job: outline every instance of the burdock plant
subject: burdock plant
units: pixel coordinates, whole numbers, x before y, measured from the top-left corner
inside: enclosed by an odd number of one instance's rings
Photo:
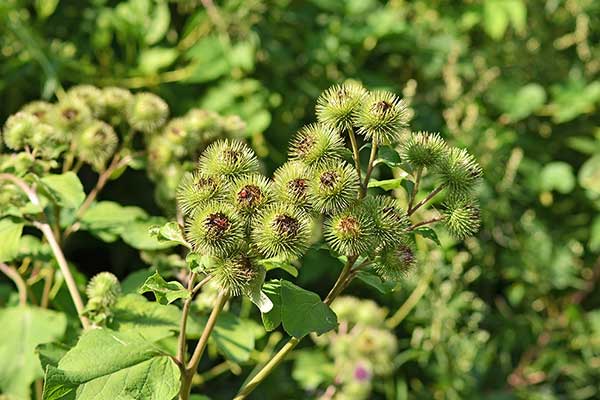
[[[306,331],[290,329],[285,314],[302,312],[299,305],[282,304],[282,292],[293,284],[280,281],[265,282],[265,269],[260,266],[286,262],[299,262],[308,247],[322,242],[345,263],[336,282],[323,302],[325,308],[340,294],[359,273],[370,274],[391,283],[400,281],[417,266],[418,257],[416,235],[435,237],[431,225],[444,222],[448,232],[459,239],[476,232],[479,224],[477,206],[473,197],[482,170],[465,150],[450,147],[438,134],[423,132],[411,133],[409,129],[410,110],[406,101],[387,91],[370,92],[356,83],[346,83],[329,88],[317,101],[317,122],[300,129],[290,142],[289,161],[275,171],[272,182],[259,172],[259,164],[251,149],[239,141],[220,141],[207,148],[200,158],[195,172],[182,180],[178,192],[178,204],[185,217],[185,239],[197,257],[205,256],[203,267],[192,270],[188,280],[213,279],[220,291],[211,317],[216,317],[231,296],[246,295],[260,307],[266,329],[273,329],[271,318],[277,318],[292,337],[284,347],[242,386],[235,399],[245,399],[300,341],[305,334],[318,329],[306,320]],[[185,352],[181,352],[179,361],[183,367],[183,382],[180,397],[187,400],[191,377],[195,372],[212,327],[207,326],[189,362]],[[417,222],[425,207],[444,191],[448,193],[440,214]],[[436,185],[422,197],[420,183],[428,173]],[[206,200],[217,193],[228,193],[219,203]],[[390,188],[407,188],[405,196],[396,197]],[[369,150],[368,162],[363,165],[362,149]],[[269,291],[262,292],[263,283]]]
[[[336,313],[329,307],[357,276],[392,287],[418,266],[421,236],[439,241],[433,228],[439,223],[458,240],[477,232],[480,218],[475,189],[483,171],[467,151],[449,146],[438,133],[410,132],[410,105],[394,93],[380,90],[371,92],[355,82],[332,86],[317,101],[317,121],[300,129],[289,143],[288,160],[268,178],[251,146],[236,138],[245,126],[239,118],[196,109],[168,121],[169,106],[154,93],[131,93],[125,89],[78,86],[66,92],[56,104],[33,102],[8,119],[3,130],[3,141],[11,152],[0,157],[0,233],[11,248],[0,246],[0,268],[18,284],[21,304],[27,304],[28,290],[19,274],[33,266],[29,283],[45,279],[41,303],[47,306],[52,292],[56,260],[84,330],[78,343],[65,354],[43,348],[40,353],[46,369],[45,398],[58,399],[68,395],[96,392],[98,385],[109,387],[119,381],[119,393],[148,393],[149,399],[188,398],[210,338],[230,352],[221,324],[217,337],[211,336],[224,309],[237,310],[236,297],[245,296],[259,308],[267,332],[281,325],[291,338],[246,380],[235,398],[244,399],[274,370],[308,333],[325,333],[337,327]],[[141,258],[152,264],[155,273],[146,279],[139,292],[152,292],[158,303],[151,305],[145,297],[122,293],[117,278],[108,272],[97,275],[88,285],[86,303],[62,250],[63,243],[77,230],[87,230],[108,243],[119,238],[142,251]],[[145,167],[156,186],[156,200],[167,209],[171,203],[171,222],[147,215],[143,210],[96,199],[109,180],[118,179],[125,169]],[[284,279],[265,280],[273,268],[296,275],[309,248],[326,248],[344,265],[325,299]],[[353,371],[355,380],[362,382],[383,373],[376,362],[360,362]],[[98,174],[98,182],[86,196],[76,174],[85,167]],[[365,329],[356,348],[373,360],[379,359],[370,351],[375,330]],[[5,262],[14,262],[31,247],[36,249],[19,270]],[[21,237],[25,225],[40,230],[44,240]],[[84,354],[95,354],[83,376],[76,364],[91,359]],[[200,315],[208,298],[214,304],[208,316]],[[204,296],[201,308],[193,302],[200,291]],[[440,211],[424,209],[439,201]],[[178,279],[168,282],[160,275],[169,274]]]

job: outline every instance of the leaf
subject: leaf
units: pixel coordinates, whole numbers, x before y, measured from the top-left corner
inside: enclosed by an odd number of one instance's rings
[[[41,344],[36,347],[36,352],[40,360],[43,370],[49,365],[57,367],[58,363],[62,357],[66,354],[70,347],[66,345],[61,343],[54,342],[52,343],[45,343]]]
[[[600,153],[587,160],[582,166],[579,171],[578,176],[578,180],[580,185],[587,190],[597,193],[600,193]]]
[[[34,349],[40,344],[61,339],[65,332],[67,324],[67,320],[64,314],[54,311],[28,306],[22,306],[0,309],[0,325],[2,329],[0,335],[0,357],[3,361],[0,365],[0,392],[10,398],[21,399],[31,399],[30,386],[36,380],[44,375]]]
[[[59,2],[59,0],[35,0],[35,7],[37,15],[41,19],[45,19],[54,13]]]
[[[591,232],[589,241],[588,245],[591,251],[594,252],[600,250],[600,216],[596,217],[591,225]]]
[[[78,400],[88,400],[101,398],[119,400],[138,398],[159,400],[170,399],[177,395],[180,384],[180,371],[173,361],[165,355],[153,344],[134,332],[118,332],[107,329],[95,329],[84,332],[75,347],[68,351],[55,367],[48,365],[43,400],[63,399],[72,392],[76,391]]]
[[[251,354],[255,347],[255,338],[251,324],[254,322],[248,321],[239,318],[233,314],[224,311],[219,317],[216,323],[211,339],[215,344],[220,353],[227,359],[237,363],[245,362],[249,360]]]
[[[543,167],[540,174],[540,189],[543,191],[550,191],[555,190],[561,193],[566,194],[573,190],[576,182],[571,165],[564,162],[550,162]]]
[[[126,243],[135,248],[141,250],[158,250],[176,246],[177,243],[169,241],[159,241],[156,237],[151,234],[151,228],[156,225],[162,225],[166,223],[165,219],[161,217],[148,217],[147,219],[135,221],[126,227],[121,233],[121,237]]]
[[[334,312],[325,304],[320,299],[318,295],[314,293],[301,288],[285,280],[272,281],[264,287],[265,292],[270,298],[273,303],[273,309],[268,313],[263,315],[263,322],[267,330],[273,330],[281,322],[286,332],[292,336],[297,337],[302,337],[311,332],[315,332],[321,334],[333,329],[337,326],[337,318]]]
[[[511,121],[518,121],[530,115],[544,105],[546,101],[546,93],[543,87],[536,83],[530,83],[519,89],[515,95],[510,97],[510,102],[507,102],[508,110],[506,110],[507,114]]]
[[[503,0],[485,0],[483,8],[483,27],[487,34],[495,40],[501,39],[504,35],[509,23],[509,17],[502,3]]]
[[[19,254],[21,237],[24,224],[21,222],[15,222],[10,218],[0,219],[0,262],[5,262],[10,261],[16,257]]]
[[[138,62],[140,71],[147,74],[151,74],[169,66],[178,58],[178,50],[171,48],[155,47],[153,48],[145,49],[140,53]]]
[[[231,68],[227,56],[226,51],[220,39],[216,36],[208,36],[196,42],[194,46],[187,51],[186,55],[193,63],[194,69],[190,76],[185,81],[191,83],[200,83],[210,81],[220,77],[230,72]]]
[[[391,293],[396,287],[395,283],[383,281],[378,275],[371,270],[367,269],[365,269],[358,271],[357,278],[363,282],[379,291],[380,293],[385,294]]]
[[[261,259],[258,263],[264,266],[267,272],[276,269],[280,269],[285,271],[294,277],[298,277],[298,269],[292,265],[290,261],[282,259],[276,258],[271,258],[267,259]]]
[[[149,301],[143,296],[136,294],[130,294],[125,296],[120,297],[115,305],[112,309],[113,317],[107,326],[111,329],[121,332],[136,332],[146,339],[155,342],[165,338],[173,336],[174,332],[178,331],[181,313],[180,309],[172,305],[162,305],[156,302]]]
[[[180,227],[177,222],[172,221],[168,222],[162,226],[157,225],[150,228],[150,232],[151,236],[156,237],[159,242],[170,242],[176,244],[180,244],[190,249],[193,247],[185,239],[182,231]]]
[[[60,206],[65,208],[76,209],[82,204],[85,199],[85,193],[82,185],[79,179],[75,173],[70,171],[63,174],[53,174],[47,175],[39,179],[40,182],[45,193],[55,202]]]
[[[118,236],[124,231],[128,229],[131,224],[138,220],[147,218],[147,214],[143,209],[133,206],[122,206],[116,202],[108,201],[101,201],[92,205],[82,216],[80,220],[81,229],[88,231],[102,239],[104,235]]]
[[[180,282],[172,281],[166,282],[157,271],[152,276],[148,277],[138,292],[141,294],[148,292],[154,293],[156,299],[159,303],[164,305],[169,304],[179,299],[185,299],[189,298],[191,294]]]
[[[170,22],[170,11],[167,2],[156,2],[153,14],[149,19],[150,23],[147,28],[146,33],[144,36],[145,42],[150,45],[157,43],[164,37],[169,28]]]
[[[375,164],[383,163],[387,165],[391,168],[400,168],[402,163],[399,153],[391,146],[381,146],[378,151],[378,158],[375,162]]]
[[[438,245],[441,246],[441,243],[435,231],[432,229],[428,227],[420,227],[418,228],[413,230],[413,232],[425,238],[427,238],[433,241]]]

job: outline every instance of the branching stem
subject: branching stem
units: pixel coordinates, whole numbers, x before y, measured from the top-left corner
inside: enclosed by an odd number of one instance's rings
[[[408,209],[407,213],[409,216],[411,215],[421,207],[424,205],[444,189],[444,185],[441,185],[436,188],[430,193],[429,193],[427,197],[422,200],[413,207]]]
[[[8,265],[0,261],[0,270],[9,278],[14,282],[17,288],[19,297],[19,304],[24,307],[27,303],[27,286],[25,282],[19,273],[15,268]]]

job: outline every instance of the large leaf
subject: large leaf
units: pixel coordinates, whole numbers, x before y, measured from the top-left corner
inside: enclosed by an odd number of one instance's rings
[[[152,292],[159,303],[164,305],[169,304],[176,300],[189,298],[191,294],[179,281],[165,281],[159,273],[155,272],[152,276],[148,277],[142,286],[139,290],[140,295],[147,292]]]
[[[24,224],[20,222],[15,222],[10,218],[0,219],[0,262],[10,261],[18,255],[20,247],[20,240]]]
[[[109,325],[110,328],[121,332],[136,332],[149,341],[157,341],[172,336],[178,330],[181,311],[177,307],[170,305],[162,305],[155,302],[151,302],[142,296],[135,294],[129,294],[118,299],[117,303],[113,308],[113,317]]]
[[[153,233],[153,228],[157,225],[162,225],[166,223],[165,219],[161,217],[150,217],[143,220],[136,220],[124,229],[121,233],[121,237],[126,243],[135,248],[141,250],[159,250],[179,245],[176,242],[160,240]]]
[[[248,361],[251,353],[254,349],[255,345],[255,339],[254,330],[252,326],[252,321],[247,321],[239,318],[233,314],[225,312],[219,316],[211,338],[215,344],[220,353],[227,359],[237,363]]]
[[[37,345],[44,343],[58,340],[64,335],[67,322],[64,314],[40,308],[22,306],[18,307],[7,308],[0,310],[0,325],[2,329],[0,333],[0,368],[0,392],[12,399],[26,400],[31,398],[30,389],[32,382],[44,375],[35,351]]]
[[[302,337],[309,333],[314,332],[321,334],[333,329],[337,326],[337,318],[335,314],[326,304],[322,302],[318,295],[314,293],[301,288],[285,280],[272,281],[265,285],[264,291],[273,303],[273,308],[269,313],[263,314],[263,322],[267,330],[273,330],[281,323],[286,332],[295,337]]]
[[[63,174],[52,174],[45,176],[39,180],[45,193],[55,202],[60,206],[65,208],[76,209],[82,204],[85,198],[85,193],[82,185],[76,174],[72,172],[67,172]]]
[[[86,332],[81,336],[76,346],[69,350],[59,362],[57,368],[51,365],[47,366],[43,400],[52,400],[68,398],[75,391],[76,398],[82,400],[98,398],[120,400],[139,399],[158,400],[171,399],[178,394],[180,371],[173,361],[155,345],[134,332],[118,332],[107,329],[95,329]]]

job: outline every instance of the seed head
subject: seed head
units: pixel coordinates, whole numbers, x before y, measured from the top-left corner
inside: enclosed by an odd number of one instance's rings
[[[110,121],[113,125],[117,125],[126,119],[126,113],[133,96],[129,90],[117,87],[107,87],[102,90],[102,99],[101,101],[104,106],[104,113],[103,117]]]
[[[178,206],[185,216],[193,216],[198,208],[213,200],[218,201],[224,199],[225,189],[225,184],[218,176],[209,176],[198,172],[185,174],[180,183],[177,189],[176,197]]]
[[[311,224],[310,219],[306,213],[295,207],[281,203],[275,203],[268,206],[253,220],[251,238],[252,242],[259,253],[266,257],[271,257],[294,258],[299,256],[308,248],[311,231]]]
[[[3,140],[7,147],[13,150],[20,150],[31,143],[34,134],[40,123],[37,117],[31,114],[22,111],[8,117],[3,130]]]
[[[128,103],[127,114],[127,122],[135,129],[145,133],[153,133],[165,124],[169,114],[169,109],[167,103],[160,97],[152,93],[147,92],[143,92],[134,95],[132,100]]]
[[[431,168],[437,166],[440,161],[445,155],[447,151],[447,146],[444,140],[437,133],[421,132],[417,132],[411,134],[402,146],[402,158],[406,160],[415,168]]]
[[[93,117],[98,118],[102,117],[105,113],[105,105],[102,90],[92,85],[76,85],[69,89],[67,93],[67,96],[77,99],[84,103],[91,111]]]
[[[365,206],[375,227],[374,231],[377,238],[378,246],[385,247],[396,245],[400,243],[407,230],[410,225],[409,219],[405,210],[401,207],[396,199],[388,196],[370,196],[365,199]]]
[[[307,208],[310,206],[309,191],[310,181],[312,177],[308,169],[303,163],[296,161],[288,161],[275,171],[273,178],[274,184],[274,194],[276,199],[281,202],[297,206],[303,208]]]
[[[319,122],[336,130],[341,131],[352,126],[353,120],[353,114],[358,111],[364,98],[369,94],[366,89],[356,82],[349,81],[340,85],[335,85],[323,92],[317,101],[316,110],[317,118]]]
[[[343,140],[339,134],[332,129],[320,124],[311,124],[302,128],[296,135],[290,144],[289,157],[292,160],[298,160],[310,167],[316,167],[329,161],[341,158],[342,154],[345,149]]]
[[[76,149],[78,158],[89,164],[97,171],[102,171],[106,167],[106,163],[114,153],[118,144],[118,138],[112,126],[100,120],[92,120],[75,138],[77,145]]]
[[[121,295],[121,286],[116,276],[109,272],[101,272],[93,277],[88,284],[86,289],[86,293],[88,297],[88,301],[102,304],[105,306],[109,306],[115,303],[117,298]]]
[[[457,197],[451,197],[445,202],[443,211],[444,219],[443,221],[450,234],[459,240],[474,234],[479,230],[480,220],[480,212],[479,207],[476,201],[463,196],[459,196]]]
[[[54,109],[54,115],[53,119],[59,127],[68,130],[72,130],[78,128],[87,123],[92,119],[92,113],[89,107],[80,99],[73,97],[67,97],[58,103],[57,103]]]
[[[270,181],[261,175],[256,173],[255,174],[245,175],[235,179],[232,184],[229,193],[229,201],[233,204],[240,214],[249,217],[253,215],[271,201],[273,196]]]
[[[356,199],[358,192],[358,177],[354,168],[344,161],[338,159],[337,161],[329,162],[316,169],[310,185],[310,195],[311,201],[316,211],[324,213],[335,213],[340,212],[347,208]]]
[[[226,291],[232,296],[236,296],[244,293],[246,289],[259,281],[264,281],[265,273],[264,267],[260,266],[251,258],[244,254],[239,254],[234,256],[222,259],[216,258],[207,272],[211,274],[222,290]],[[262,286],[262,282],[258,283]]]
[[[208,146],[200,157],[198,167],[200,171],[208,175],[218,175],[227,178],[234,178],[243,175],[258,172],[259,164],[253,150],[243,142],[234,140],[219,140]]]
[[[361,107],[354,113],[354,123],[358,128],[358,133],[374,141],[379,144],[389,144],[399,141],[401,133],[408,128],[409,118],[408,106],[405,101],[394,94],[386,91],[376,91],[367,96],[363,102]]]
[[[38,118],[39,121],[47,123],[51,122],[53,111],[54,113],[54,105],[51,103],[43,101],[34,101],[29,103],[22,107],[21,111],[31,114]]]
[[[458,148],[451,148],[440,160],[436,169],[436,173],[443,185],[445,185],[452,196],[470,195],[483,174],[481,168],[472,155],[465,150]]]
[[[331,248],[340,254],[351,256],[364,254],[372,248],[375,237],[374,224],[366,211],[362,205],[356,205],[338,214],[333,215],[325,224],[324,237]]]
[[[379,250],[374,263],[375,268],[379,275],[385,280],[395,282],[400,281],[406,277],[409,272],[413,269],[416,264],[416,257],[413,244],[409,238],[405,236],[400,244],[382,248]]]
[[[244,227],[239,215],[232,206],[219,202],[211,202],[197,209],[195,214],[188,222],[186,228],[186,236],[196,252],[221,257],[226,257],[236,251],[241,245],[244,232]]]

